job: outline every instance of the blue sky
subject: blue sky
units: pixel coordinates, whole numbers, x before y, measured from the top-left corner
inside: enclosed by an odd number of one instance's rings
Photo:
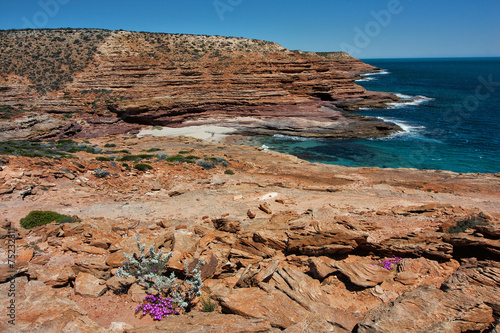
[[[453,57],[500,56],[500,0],[174,0],[2,0],[0,4],[0,29],[43,28],[57,28],[61,27],[119,29],[141,31],[232,36],[261,39],[277,42],[287,48],[315,51],[335,51],[344,50],[358,58]]]

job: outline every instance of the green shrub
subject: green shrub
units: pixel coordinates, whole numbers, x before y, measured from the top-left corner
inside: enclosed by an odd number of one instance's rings
[[[116,147],[116,144],[112,143],[107,143],[103,146],[107,148],[113,147]]]
[[[130,155],[122,156],[122,157],[117,160],[119,161],[139,161],[143,159],[150,159],[155,155],[147,154],[140,154],[138,155]]]
[[[216,303],[211,301],[210,297],[207,295],[205,295],[200,298],[200,299],[202,307],[202,312],[214,312],[216,308]]]
[[[167,156],[166,161],[170,162],[185,163],[195,163],[196,160],[200,158],[199,157],[193,156],[185,156],[178,154],[179,155],[168,157]]]
[[[104,178],[110,175],[110,172],[106,170],[103,170],[98,168],[94,170],[94,175],[99,178]]]
[[[20,222],[21,226],[26,229],[30,229],[34,227],[43,225],[48,224],[52,222],[63,223],[70,223],[79,222],[80,220],[76,218],[66,215],[60,214],[56,212],[50,211],[35,211],[30,212],[27,216],[21,219]]]
[[[140,163],[135,165],[134,164],[134,168],[140,171],[146,171],[154,168],[150,165],[142,163]]]
[[[207,170],[209,170],[215,167],[215,163],[211,161],[204,160],[200,160],[196,163],[204,169]]]
[[[451,226],[447,231],[448,233],[452,233],[454,234],[463,232],[468,229],[472,229],[476,226],[481,225],[485,225],[488,223],[487,222],[481,214],[476,214],[478,215],[472,215],[467,217],[467,218],[460,220],[457,221],[455,225]]]
[[[228,170],[230,169],[224,171],[226,172],[223,173],[230,175],[234,175],[235,174],[233,170]]]
[[[97,159],[95,160],[100,161],[112,161],[113,159],[109,157],[99,156],[95,158]]]

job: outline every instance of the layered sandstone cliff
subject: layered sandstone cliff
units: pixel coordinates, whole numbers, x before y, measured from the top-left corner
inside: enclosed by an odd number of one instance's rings
[[[245,132],[267,134],[281,133],[308,136],[347,137],[375,137],[387,135],[395,131],[397,127],[346,113],[359,107],[382,107],[398,98],[391,94],[368,92],[353,81],[361,73],[372,72],[377,69],[343,53],[322,53],[290,51],[275,43],[232,37],[183,35],[117,31],[58,29],[45,30],[1,31],[0,36],[3,51],[0,57],[0,105],[7,105],[44,113],[59,114],[81,119],[79,123],[89,126],[87,119],[97,119],[98,123],[114,124],[126,122],[145,125],[184,126],[188,124],[214,123],[236,127]]]

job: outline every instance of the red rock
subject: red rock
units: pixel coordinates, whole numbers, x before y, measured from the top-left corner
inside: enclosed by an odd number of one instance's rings
[[[13,269],[10,265],[6,264],[0,264],[0,283],[4,283],[19,275],[28,271],[28,262],[24,261],[20,262],[19,261],[15,263]]]
[[[313,256],[348,253],[352,251],[360,245],[366,243],[367,235],[352,231],[346,230],[335,230],[337,231],[325,232],[310,231],[296,232],[290,232],[287,250],[290,252]]]
[[[260,204],[258,208],[267,214],[272,214],[272,211],[267,204],[263,203],[264,204]]]
[[[86,312],[78,307],[76,303],[72,301],[67,297],[58,296],[56,289],[50,287],[41,282],[36,280],[23,283],[18,278],[16,285],[16,317],[14,331],[12,326],[5,321],[0,321],[0,331],[5,332],[89,332],[104,333],[103,329],[88,317]],[[6,296],[0,299],[0,306],[5,309],[9,300]]]
[[[324,279],[331,274],[338,272],[338,268],[336,266],[336,261],[328,257],[322,256],[320,257],[312,257],[308,259],[309,270],[313,277],[320,280]]]
[[[358,325],[357,332],[361,333],[370,332],[452,332],[482,331],[487,329],[494,320],[492,313],[492,309],[481,301],[460,291],[444,292],[432,286],[420,286],[415,290],[405,293],[393,302],[383,304],[369,311]]]
[[[99,279],[92,275],[87,273],[79,273],[75,281],[75,294],[80,295],[86,297],[92,297],[94,298],[99,297],[105,293],[107,289],[106,284],[104,280]]]
[[[299,218],[299,214],[295,211],[284,211],[272,215],[270,219],[270,222],[274,224],[288,223]]]
[[[108,256],[105,263],[106,263],[106,265],[114,268],[121,267],[123,266],[124,262],[126,262],[127,261],[123,254],[123,251],[117,251],[108,255]]]
[[[34,249],[31,247],[30,247],[23,250],[16,259],[16,261],[25,261],[29,262],[32,258],[34,254]]]
[[[302,321],[309,313],[303,308],[299,306],[293,301],[280,291],[276,290],[269,292],[269,293],[258,288],[244,288],[231,290],[222,291],[212,294],[212,298],[217,300],[225,313],[236,314],[248,318],[256,318],[270,321],[272,326],[281,328],[285,328]],[[276,306],[278,304],[281,306]]]
[[[382,256],[418,257],[422,256],[431,259],[452,259],[453,246],[442,239],[443,234],[429,232],[431,233],[411,234],[406,236],[390,238],[380,243],[374,243],[368,242],[361,247],[376,254]]]
[[[81,272],[88,273],[100,279],[105,280],[110,279],[110,267],[106,263],[106,256],[99,256],[97,257],[86,257],[80,258],[75,261],[75,265],[71,267],[75,272],[77,274]]]
[[[75,280],[75,274],[73,270],[69,267],[63,267],[61,268],[49,266],[38,266],[35,271],[36,279],[40,281],[49,286],[56,287],[61,287],[67,285],[71,281]]]
[[[192,312],[178,316],[173,316],[159,322],[154,325],[127,330],[129,333],[169,332],[198,333],[200,332],[209,333],[218,333],[227,332],[236,333],[259,332],[278,333],[280,330],[273,328],[268,320],[256,318],[245,318],[239,315],[223,314],[213,312],[211,313]]]
[[[127,278],[123,278],[118,276],[114,276],[112,277],[106,281],[106,286],[111,290],[118,293],[122,293],[123,291],[128,289],[136,280],[134,277]]]
[[[214,226],[217,230],[222,231],[233,233],[237,233],[241,231],[241,223],[238,221],[225,218],[221,218],[213,221]]]
[[[361,287],[372,287],[385,281],[390,275],[390,271],[380,266],[371,264],[355,262],[337,262],[335,265],[341,273],[347,277],[354,284]]]
[[[261,243],[267,247],[276,250],[280,251],[284,251],[287,247],[288,237],[285,231],[281,230],[274,230],[264,229],[253,234],[252,239],[254,242]]]
[[[255,213],[250,210],[247,211],[247,215],[250,219],[254,219],[256,217],[256,213]]]

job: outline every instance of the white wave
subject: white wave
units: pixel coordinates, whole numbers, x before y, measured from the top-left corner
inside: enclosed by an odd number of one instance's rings
[[[394,93],[396,96],[402,99],[412,99],[413,97],[414,96],[407,95],[400,93]]]
[[[407,106],[415,106],[434,100],[434,98],[431,98],[426,96],[420,95],[416,96],[412,96],[396,93],[394,94],[399,97],[400,97],[402,101],[392,103],[388,103],[386,104],[392,108],[401,108]]]
[[[355,80],[355,82],[364,82],[377,80],[375,78],[371,77],[366,77],[362,79]]]
[[[400,127],[403,131],[404,132],[397,133],[394,135],[400,135],[403,133],[409,134],[410,133],[415,133],[420,132],[426,128],[423,126],[418,126],[409,124],[406,122],[392,118],[380,117],[376,117],[379,119],[383,121],[388,123],[392,123]]]
[[[443,142],[436,139],[430,138],[423,136],[423,134],[426,130],[425,126],[414,125],[397,119],[392,118],[380,117],[376,117],[383,121],[388,123],[392,123],[400,127],[404,131],[395,133],[387,137],[374,139],[375,140],[388,140],[396,138],[406,137],[432,143],[442,144]]]
[[[317,140],[317,138],[309,138],[297,136],[292,136],[280,134],[276,134],[271,138],[279,140],[302,141],[306,141]]]
[[[382,69],[378,71],[379,72],[369,73],[361,74],[361,76],[368,76],[379,75],[390,74],[392,73],[385,70],[386,69]]]
[[[268,151],[269,149],[269,147],[264,144],[261,146],[265,151]]]

